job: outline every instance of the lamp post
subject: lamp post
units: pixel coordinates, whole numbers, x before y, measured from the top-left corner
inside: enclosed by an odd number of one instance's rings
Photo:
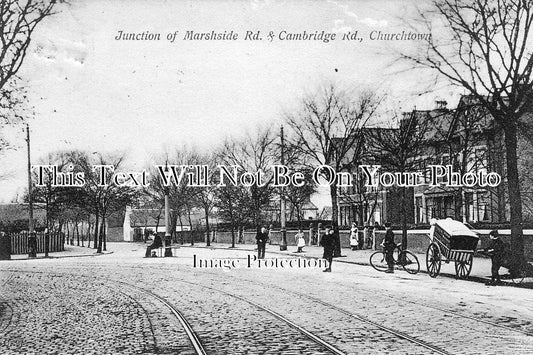
[[[37,251],[37,243],[36,236],[34,231],[33,208],[32,184],[31,171],[31,166],[30,143],[30,137],[29,124],[26,124],[26,131],[27,135],[26,139],[27,145],[27,160],[28,182],[29,215],[28,224],[28,257],[36,257]]]
[[[281,205],[280,207],[281,211],[280,221],[281,225],[281,229],[282,239],[280,245],[280,250],[283,251],[287,250],[286,227],[286,204],[284,196],[284,187],[281,187],[280,201]],[[283,124],[281,127],[281,164],[284,165],[284,137]]]

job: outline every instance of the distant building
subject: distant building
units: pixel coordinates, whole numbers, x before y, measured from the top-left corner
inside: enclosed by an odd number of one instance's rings
[[[420,169],[427,185],[408,189],[408,224],[427,224],[433,218],[451,218],[470,223],[482,223],[493,224],[509,222],[509,205],[505,175],[506,161],[503,129],[496,123],[493,117],[470,96],[463,96],[455,109],[447,109],[445,101],[438,101],[434,110],[415,110],[405,113],[399,124],[413,128],[413,134],[421,134],[423,141],[420,156],[412,157],[423,163]],[[402,209],[397,189],[391,188],[370,188],[363,185],[362,181],[356,180],[352,186],[338,188],[339,225],[348,226],[353,222],[360,224],[378,222],[399,223]],[[533,180],[527,172],[533,169],[533,125],[526,118],[519,134],[518,150],[518,161],[523,203],[523,220],[533,222]],[[502,183],[497,187],[477,186],[469,187],[429,186],[429,165],[450,165],[454,171],[463,174],[470,173],[477,176],[494,172],[502,176]],[[395,131],[388,128],[364,128],[353,149],[353,154],[348,155],[345,164],[356,177],[360,164],[379,165],[382,154],[367,137],[372,134],[372,130]]]
[[[158,233],[166,233],[164,209],[158,208],[133,208],[128,206],[123,213],[117,214],[116,217],[110,220],[108,234],[111,238],[122,241],[134,241],[136,233],[142,237],[146,229]],[[192,227],[187,216],[182,216],[181,221],[177,221],[175,231],[189,231],[198,225],[202,225],[204,216],[202,212],[196,211],[191,214]]]
[[[370,127],[368,128],[363,128],[352,149],[346,158],[344,164],[347,168],[346,171],[352,175],[353,179],[352,185],[348,187],[339,187],[337,191],[338,199],[338,224],[342,227],[348,227],[354,222],[358,225],[373,224],[377,221],[380,225],[387,221],[399,223],[400,219],[401,206],[400,191],[396,189],[366,186],[367,182],[361,173],[361,165],[382,165],[383,152],[376,148],[372,143],[372,137],[378,134],[385,137],[390,134],[395,134],[397,129],[392,128]],[[409,215],[407,220],[412,221],[411,210],[411,198],[407,199]]]

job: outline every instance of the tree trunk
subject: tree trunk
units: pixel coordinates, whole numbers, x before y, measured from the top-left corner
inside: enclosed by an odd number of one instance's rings
[[[103,232],[102,236],[103,242],[103,251],[107,251],[106,245],[107,237],[107,230],[105,222],[105,217],[102,218],[103,228]]]
[[[511,272],[515,273],[519,267],[525,263],[524,252],[523,227],[522,222],[522,205],[520,189],[517,159],[517,125],[515,120],[508,119],[504,126],[505,138],[506,161],[507,171],[507,183],[509,196],[510,210],[511,236],[511,244],[510,242],[513,263]]]
[[[193,229],[191,217],[191,212],[189,208],[188,211],[188,219],[190,227],[190,239],[191,245],[194,245],[194,240]]]
[[[184,231],[183,228],[183,224],[182,219],[180,214],[178,217],[179,218],[180,228],[180,242],[182,246],[184,243],[184,239],[183,235]]]
[[[205,217],[206,225],[207,243],[208,248],[211,244],[210,239],[211,239],[210,232],[209,222],[208,209],[205,209]]]
[[[407,209],[406,192],[407,188],[405,187],[401,187],[401,191],[402,211],[402,239],[401,244],[402,242],[402,250],[406,250],[407,248]]]
[[[337,190],[337,183],[333,182],[330,186],[330,193],[332,208],[332,226],[335,233],[337,237],[335,243],[334,253],[333,257],[337,257],[341,256],[341,251],[340,238],[338,222],[338,213]]]
[[[87,247],[90,248],[91,246],[91,233],[92,225],[90,221],[90,216],[89,214],[88,220],[87,235],[88,243]]]
[[[171,230],[171,235],[172,241],[173,243],[177,243],[177,232],[176,234],[177,218],[178,218],[176,214],[171,214],[171,222],[170,226]]]
[[[79,231],[78,222],[76,219],[75,224],[75,229],[77,242],[77,246],[80,246],[80,238]]]
[[[93,248],[96,249],[98,248],[98,240],[99,232],[98,234],[99,226],[99,218],[98,209],[95,214],[95,228]]]
[[[99,229],[99,235],[97,249],[97,253],[102,253],[103,232],[104,224],[104,218],[102,215],[102,221],[100,225],[100,226],[96,227]]]
[[[81,224],[81,229],[82,233],[81,238],[81,246],[84,247],[85,234],[83,233],[84,227],[84,223],[82,219]]]

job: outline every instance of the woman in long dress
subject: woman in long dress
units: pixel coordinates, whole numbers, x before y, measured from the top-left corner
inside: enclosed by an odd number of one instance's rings
[[[352,226],[350,232],[350,245],[353,251],[354,251],[357,249],[358,245],[358,229],[356,223],[352,223]]]
[[[300,228],[295,236],[295,240],[297,245],[297,252],[299,253],[303,251],[303,247],[305,246],[305,241],[304,234]]]

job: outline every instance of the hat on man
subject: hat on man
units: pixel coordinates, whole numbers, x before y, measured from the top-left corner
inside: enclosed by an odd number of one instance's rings
[[[498,230],[494,229],[495,230],[492,230],[489,234],[495,237],[499,237],[499,235]]]

